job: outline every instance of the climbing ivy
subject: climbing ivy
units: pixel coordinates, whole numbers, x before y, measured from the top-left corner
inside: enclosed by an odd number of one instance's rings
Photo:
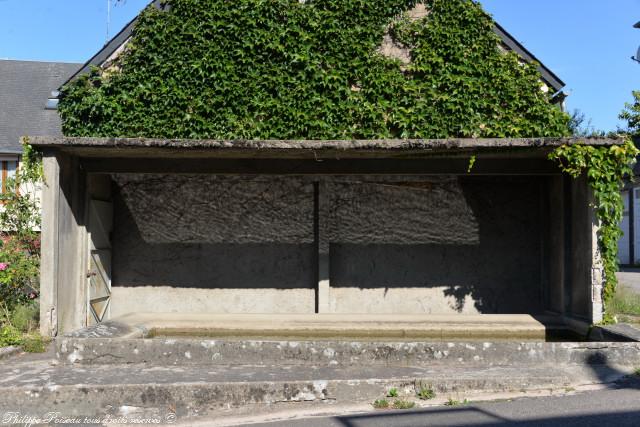
[[[580,144],[572,145],[563,145],[552,152],[549,157],[558,162],[563,171],[576,178],[586,173],[587,180],[594,193],[596,214],[599,221],[598,242],[603,263],[605,284],[603,290],[603,298],[605,309],[603,323],[614,323],[614,318],[608,311],[608,305],[615,292],[617,284],[616,272],[618,267],[617,261],[618,253],[618,241],[622,234],[619,225],[622,219],[624,207],[621,192],[625,177],[633,176],[632,166],[640,152],[629,138],[622,145],[604,146],[589,146]]]
[[[144,10],[123,53],[105,70],[97,68],[63,88],[59,109],[65,135],[76,136],[254,139],[307,139],[493,137],[566,136],[568,116],[549,103],[551,94],[544,90],[536,64],[524,63],[518,55],[500,48],[500,39],[492,30],[494,22],[473,0],[425,0],[427,15],[414,19],[407,14],[418,2],[412,0],[168,0],[170,7],[160,10],[152,6]],[[384,40],[407,57],[382,54],[380,47]]]

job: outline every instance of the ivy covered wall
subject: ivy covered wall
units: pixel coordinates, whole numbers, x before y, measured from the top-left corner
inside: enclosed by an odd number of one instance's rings
[[[414,0],[172,0],[164,11],[149,6],[142,14],[126,50],[106,72],[97,70],[78,79],[63,90],[60,106],[64,133],[69,136],[101,136],[120,137],[304,139],[492,137],[565,136],[568,132],[568,116],[549,103],[550,93],[543,91],[536,64],[524,64],[516,54],[499,49],[500,38],[492,32],[493,20],[472,0],[425,0],[422,14],[410,13],[417,6]]]

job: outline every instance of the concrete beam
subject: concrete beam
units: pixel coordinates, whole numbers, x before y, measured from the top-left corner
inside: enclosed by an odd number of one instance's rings
[[[41,238],[41,266],[40,289],[40,333],[44,336],[56,336],[58,327],[57,320],[57,298],[58,278],[57,271],[59,255],[58,248],[58,219],[60,190],[59,186],[60,174],[59,162],[53,153],[48,153],[43,156],[44,181],[42,189],[42,215]]]
[[[80,328],[86,325],[86,273],[87,237],[84,225],[85,220],[84,215],[86,201],[85,188],[85,176],[80,170],[78,160],[63,154],[50,152],[45,152],[43,161],[44,169],[42,242],[41,281],[41,333],[46,336],[52,336]]]

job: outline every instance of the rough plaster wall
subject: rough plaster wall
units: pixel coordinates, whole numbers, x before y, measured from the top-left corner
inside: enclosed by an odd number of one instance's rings
[[[542,311],[541,277],[540,181],[536,179],[484,178],[462,178],[454,184],[443,184],[447,190],[435,189],[429,192],[429,204],[412,202],[416,188],[386,187],[382,191],[398,191],[383,204],[376,193],[354,188],[350,195],[355,199],[339,208],[336,220],[348,222],[366,212],[380,211],[377,217],[385,219],[378,224],[386,236],[403,237],[386,242],[375,237],[366,245],[369,227],[352,227],[347,240],[354,243],[331,243],[330,281],[330,305],[335,312],[519,313],[534,313]],[[344,229],[344,225],[333,225],[328,228]],[[398,210],[402,194],[406,199]]]
[[[364,245],[387,244],[405,245],[430,244],[473,245],[479,242],[478,224],[470,207],[456,178],[433,178],[419,182],[399,182],[395,181],[381,182],[328,182],[321,187],[321,214],[326,225],[326,238],[331,243],[346,243]]]
[[[434,178],[415,180],[323,179],[320,186],[321,233],[331,248],[329,308],[332,312],[375,313],[533,313],[541,311],[540,178]],[[114,244],[113,316],[129,311],[178,311],[302,313],[314,311],[316,259],[313,241],[313,186],[310,181],[297,178],[235,178],[192,176],[115,176],[120,195],[116,197]]]
[[[210,175],[147,175],[121,174],[115,176],[115,180],[144,240],[151,243],[259,243],[270,242],[288,244],[313,243],[313,184],[299,179],[230,177]]]
[[[120,175],[115,177],[116,187],[113,245],[113,289],[112,314],[135,311],[286,312],[314,312],[315,260],[313,241],[313,185],[299,180],[247,179],[210,176],[164,176]]]
[[[169,312],[186,313],[267,313],[297,314],[314,313],[314,289],[197,289],[189,288],[140,286],[142,287],[116,287],[112,288],[111,316],[116,317],[129,313],[138,312],[165,313]]]

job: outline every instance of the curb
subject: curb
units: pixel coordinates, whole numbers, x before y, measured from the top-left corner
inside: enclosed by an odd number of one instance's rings
[[[498,376],[490,378],[402,378],[351,380],[276,381],[210,383],[148,384],[127,384],[103,385],[95,384],[61,385],[37,387],[15,387],[0,389],[0,410],[19,411],[24,414],[30,414],[36,407],[45,412],[58,412],[67,416],[119,416],[130,415],[152,417],[166,417],[173,414],[179,418],[184,418],[265,408],[276,405],[337,403],[341,404],[370,403],[385,396],[390,388],[397,388],[401,399],[416,400],[416,390],[423,386],[432,388],[437,395],[458,395],[489,392],[496,393],[563,389],[573,384],[570,373],[551,372],[547,375],[532,378],[525,376],[505,378]]]

